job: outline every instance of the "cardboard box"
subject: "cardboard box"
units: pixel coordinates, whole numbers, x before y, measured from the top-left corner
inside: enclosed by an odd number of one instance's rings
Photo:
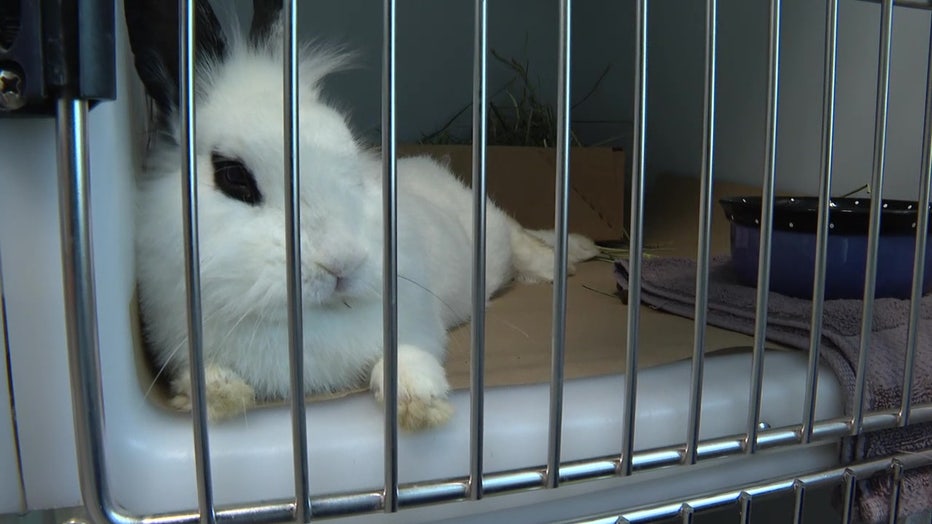
[[[488,146],[487,151],[487,189],[489,197],[524,226],[533,229],[552,229],[554,225],[554,212],[556,177],[556,150],[551,148],[504,146]],[[570,156],[569,230],[599,240],[613,240],[622,238],[625,210],[625,155],[621,149],[573,147]],[[397,148],[399,157],[427,154],[439,160],[447,160],[455,174],[470,186],[472,177],[472,146],[402,145]]]

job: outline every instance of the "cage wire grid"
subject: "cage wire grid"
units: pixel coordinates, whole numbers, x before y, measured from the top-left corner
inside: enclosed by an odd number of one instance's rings
[[[181,93],[186,271],[188,297],[194,444],[197,469],[198,509],[162,515],[129,515],[111,500],[107,474],[88,199],[90,183],[87,154],[87,101],[65,94],[57,104],[61,221],[68,343],[81,488],[86,510],[93,521],[126,523],[263,522],[310,519],[400,509],[428,504],[512,493],[538,488],[554,489],[569,482],[633,475],[640,471],[671,466],[685,467],[711,458],[754,454],[765,450],[834,441],[852,435],[932,421],[932,404],[910,404],[922,275],[928,231],[928,214],[919,215],[903,401],[899,409],[876,412],[865,410],[864,391],[876,272],[890,80],[894,1],[882,0],[871,215],[861,354],[858,367],[855,410],[851,417],[816,422],[814,412],[826,267],[829,197],[833,164],[838,0],[827,1],[819,213],[812,333],[803,421],[790,427],[770,428],[760,426],[760,416],[775,177],[780,64],[781,0],[771,0],[768,55],[767,138],[762,184],[764,190],[755,336],[749,408],[745,433],[711,440],[699,440],[709,262],[716,91],[717,0],[706,0],[705,80],[704,85],[696,315],[687,434],[682,445],[635,452],[639,308],[628,309],[626,396],[622,409],[625,423],[618,454],[572,462],[560,462],[565,347],[569,138],[572,0],[559,0],[556,195],[554,210],[556,235],[548,451],[542,464],[515,471],[488,473],[483,469],[484,305],[480,286],[485,280],[485,218],[488,82],[487,0],[475,0],[473,106],[474,290],[471,359],[469,475],[459,478],[404,485],[398,482],[397,286],[396,57],[396,1],[384,0],[382,113],[383,135],[384,287],[385,481],[382,490],[311,497],[308,479],[303,374],[298,195],[298,169],[296,0],[283,1],[285,114],[285,173],[288,205],[287,242],[290,365],[292,382],[291,416],[295,479],[295,498],[263,504],[217,508],[213,499],[204,381],[199,282],[196,191],[197,171],[194,159],[194,0],[181,0]],[[678,517],[689,523],[696,512],[737,503],[741,508],[742,522],[748,522],[754,497],[776,493],[793,493],[795,522],[803,522],[802,499],[809,488],[835,483],[844,486],[843,522],[852,522],[856,481],[889,474],[894,487],[890,495],[890,523],[896,519],[904,472],[932,465],[932,452],[886,457],[792,478],[768,479],[730,491],[588,517],[577,522],[647,522]],[[648,0],[636,0],[634,138],[630,209],[629,304],[640,304],[643,243],[645,156],[647,138]],[[927,85],[919,209],[929,209],[932,166],[932,67]],[[897,6],[930,8],[930,2],[903,0]]]

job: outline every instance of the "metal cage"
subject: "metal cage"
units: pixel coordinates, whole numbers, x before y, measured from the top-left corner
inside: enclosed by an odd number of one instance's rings
[[[781,0],[771,0],[766,110],[767,141],[762,179],[763,206],[750,403],[744,433],[707,441],[699,437],[710,260],[710,238],[717,90],[717,0],[706,0],[702,152],[694,343],[687,432],[681,445],[643,451],[634,450],[638,385],[639,309],[632,306],[627,319],[627,366],[623,412],[624,427],[616,454],[561,463],[567,268],[571,25],[572,0],[559,0],[557,165],[554,222],[557,234],[554,292],[548,452],[543,464],[508,472],[487,472],[483,464],[485,303],[482,299],[485,279],[485,218],[488,82],[487,0],[475,0],[472,180],[474,200],[473,292],[468,476],[408,485],[398,483],[397,327],[396,22],[396,1],[384,0],[384,22],[382,103],[384,210],[384,335],[385,347],[384,488],[373,491],[311,497],[309,484],[307,417],[304,405],[299,239],[297,129],[297,0],[283,1],[285,51],[285,137],[289,319],[292,390],[291,415],[295,497],[261,504],[218,506],[214,501],[201,343],[196,184],[198,174],[194,159],[194,2],[181,0],[181,85],[185,189],[184,209],[191,371],[198,508],[158,515],[130,515],[112,501],[108,475],[100,357],[88,194],[92,180],[87,157],[87,97],[63,91],[56,106],[63,267],[74,428],[84,508],[94,522],[150,523],[311,521],[320,518],[402,510],[442,502],[480,499],[536,489],[554,490],[577,481],[637,476],[657,468],[683,468],[779,448],[838,441],[849,436],[932,422],[932,405],[911,403],[929,214],[919,214],[902,403],[899,409],[872,413],[864,404],[884,179],[894,11],[931,7],[927,1],[882,1],[869,241],[854,413],[834,420],[816,420],[815,412],[829,228],[829,203],[833,171],[838,13],[838,0],[827,1],[817,251],[804,415],[796,425],[770,428],[760,422],[762,383],[768,309],[780,78]],[[852,522],[857,482],[883,475],[892,478],[888,521],[896,522],[904,474],[914,469],[932,467],[932,453],[903,453],[805,475],[760,481],[718,493],[616,508],[609,513],[579,514],[577,522],[651,522],[676,518],[688,523],[701,512],[724,507],[739,507],[742,522],[749,522],[755,500],[775,493],[794,497],[794,522],[803,522],[805,494],[822,486],[840,486],[844,522]],[[649,0],[633,0],[636,6],[634,93],[635,97],[630,212],[629,304],[641,303],[647,105]],[[932,174],[932,66],[927,84],[919,209],[929,209]]]

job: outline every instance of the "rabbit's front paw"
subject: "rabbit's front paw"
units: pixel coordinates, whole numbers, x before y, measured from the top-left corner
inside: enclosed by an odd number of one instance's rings
[[[453,412],[452,406],[447,399],[449,388],[443,368],[434,356],[414,346],[400,344],[398,355],[398,421],[402,429],[409,431],[425,430],[445,424],[450,418]],[[371,373],[370,388],[378,401],[384,402],[383,385],[383,360],[379,359]]]
[[[249,408],[255,405],[255,390],[233,371],[226,368],[215,366],[207,366],[205,370],[205,379],[207,399],[207,413],[209,421],[218,421],[242,414]],[[187,368],[172,381],[172,389],[174,396],[169,403],[176,409],[188,412],[192,411],[192,397],[190,375]]]

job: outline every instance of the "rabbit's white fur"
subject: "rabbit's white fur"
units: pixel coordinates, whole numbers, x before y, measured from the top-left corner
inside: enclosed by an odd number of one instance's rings
[[[219,419],[240,413],[256,401],[288,397],[289,385],[283,162],[282,73],[281,51],[233,42],[228,56],[222,62],[199,64],[196,125],[203,330],[209,417]],[[301,217],[305,382],[308,393],[341,390],[368,382],[377,398],[382,399],[382,169],[380,156],[364,148],[354,137],[343,115],[320,97],[318,82],[341,65],[341,55],[307,49],[303,50],[299,99]],[[414,430],[443,423],[452,411],[446,399],[449,387],[442,366],[448,328],[467,321],[471,308],[472,193],[442,165],[428,157],[398,159],[398,232],[399,411],[402,427]],[[155,148],[137,190],[137,267],[141,306],[147,338],[158,366],[172,376],[173,405],[190,410],[179,153],[176,140],[161,140]],[[491,202],[487,208],[487,297],[514,277],[534,281],[553,279],[552,234],[526,231]],[[264,200],[254,207],[228,197],[215,186],[211,153],[241,160],[254,175]],[[592,241],[574,235],[570,243],[570,263],[595,255]]]

